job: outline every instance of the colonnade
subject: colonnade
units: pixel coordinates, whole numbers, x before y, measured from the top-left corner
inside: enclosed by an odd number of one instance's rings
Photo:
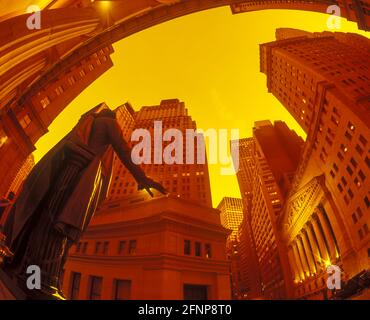
[[[323,270],[328,266],[335,263],[339,259],[340,254],[336,238],[324,207],[320,204],[314,211],[309,220],[303,227],[299,233],[289,245],[288,250],[288,256],[295,283],[303,282],[305,280],[309,277],[321,272]]]

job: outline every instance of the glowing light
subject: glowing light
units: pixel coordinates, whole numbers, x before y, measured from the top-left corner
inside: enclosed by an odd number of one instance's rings
[[[5,144],[8,139],[8,137],[6,136],[2,137],[0,139],[0,148]]]
[[[108,8],[111,4],[111,2],[109,1],[100,1],[101,6],[104,8]]]
[[[324,263],[325,267],[331,266],[331,261],[329,260],[324,260]]]

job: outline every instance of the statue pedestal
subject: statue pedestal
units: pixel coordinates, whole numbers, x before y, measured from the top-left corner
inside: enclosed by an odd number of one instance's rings
[[[16,282],[11,279],[0,267],[0,300],[26,300],[26,294],[17,286]]]

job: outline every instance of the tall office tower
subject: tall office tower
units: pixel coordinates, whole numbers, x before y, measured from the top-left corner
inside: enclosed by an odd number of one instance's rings
[[[293,186],[278,224],[283,231],[282,237],[287,248],[292,273],[288,282],[290,292],[293,297],[313,298],[326,298],[333,293],[326,288],[326,266],[337,265],[343,270],[343,279],[356,284],[358,293],[363,289],[355,277],[363,277],[364,272],[370,273],[369,250],[370,246],[369,215],[370,201],[368,180],[370,175],[369,145],[370,103],[370,40],[358,35],[340,33],[304,34],[300,31],[288,30],[278,30],[277,34],[282,40],[260,45],[261,71],[267,75],[267,88],[278,98],[308,134],[299,168],[293,182]],[[344,288],[340,293],[343,297],[351,295],[352,289]]]
[[[239,299],[252,299],[261,297],[261,284],[259,268],[254,239],[250,222],[250,216],[252,201],[253,182],[254,172],[254,138],[243,138],[245,139],[233,140],[230,144],[239,149],[239,157],[238,161],[239,169],[237,173],[237,178],[243,202],[243,219],[238,231],[238,238],[237,249],[239,261],[239,272],[240,278],[238,295]],[[234,163],[238,159],[233,159]]]
[[[229,237],[229,241],[237,240],[238,228],[242,221],[243,217],[243,206],[242,199],[228,197],[224,197],[216,208],[221,211],[220,212],[221,224],[226,228],[232,230],[232,232]]]
[[[255,242],[261,278],[262,293],[266,298],[277,299],[286,297],[284,281],[284,268],[286,261],[284,253],[284,249],[280,247],[279,238],[279,230],[276,225],[276,221],[281,211],[288,191],[290,187],[291,180],[297,168],[303,144],[303,140],[287,127],[285,123],[277,121],[273,125],[268,121],[260,121],[255,123],[253,130],[253,135],[255,142],[255,161],[251,213],[250,211],[251,227]]]
[[[253,240],[246,241],[253,244],[257,258],[262,296],[271,299],[280,299],[286,297],[284,281],[284,266],[288,263],[283,250],[280,246],[279,233],[276,223],[291,185],[292,178],[298,165],[303,144],[303,140],[287,127],[285,123],[277,121],[273,124],[269,121],[257,121],[253,130],[253,143],[251,139],[242,141],[241,145],[247,148],[248,157],[251,163],[246,166],[241,166],[240,170],[248,173],[238,173],[241,189],[252,186],[251,195],[245,194],[244,198],[248,197],[251,204],[245,215],[245,220],[241,230],[248,237],[248,231],[252,233]],[[241,177],[249,177],[250,181]]]
[[[233,299],[239,299],[242,285],[242,280],[240,270],[240,257],[239,253],[237,249],[238,243],[238,229],[243,219],[243,204],[242,199],[238,198],[224,197],[216,208],[220,211],[220,215],[221,225],[227,229],[231,230],[231,232],[227,239],[226,244],[226,251],[228,258],[230,261],[230,279]]]
[[[243,205],[245,210],[250,209],[252,196],[253,182],[253,177],[254,165],[253,158],[254,142],[253,138],[246,138],[244,139],[240,139],[235,141],[231,141],[231,144],[235,144],[239,151],[239,165],[240,169],[237,173],[237,177],[241,194],[242,194]]]
[[[369,120],[370,116],[367,110],[369,104],[368,97],[370,88],[369,73],[369,52],[370,44],[368,39],[358,35],[326,32],[321,35],[317,33],[302,37],[302,31],[291,32],[292,39],[285,35],[285,39],[260,45],[260,64],[261,72],[266,73],[268,90],[283,104],[307,133],[311,125],[315,125],[317,116],[321,110],[329,101],[329,96],[340,96],[344,104],[356,103],[357,108],[352,108],[357,115],[365,120]],[[335,124],[339,117],[334,113],[331,121]],[[359,50],[360,42],[363,47],[367,46],[367,50]],[[278,29],[277,35],[282,37],[283,32]]]
[[[1,110],[0,119],[0,165],[2,178],[0,182],[0,196],[5,195],[23,163],[27,158],[35,149],[34,145],[40,137],[46,133],[48,127],[52,122],[74,98],[76,98],[79,94],[113,65],[110,55],[113,51],[112,45],[102,49],[76,64],[59,77],[50,82],[47,86],[40,88],[31,98],[24,102],[22,106],[15,109]]]
[[[170,100],[163,100],[158,106],[147,106],[143,107],[132,115],[135,122],[133,130],[138,130],[143,129],[150,133],[150,143],[145,144],[149,149],[150,159],[150,163],[146,164],[142,164],[142,168],[148,176],[162,183],[169,193],[187,200],[196,202],[210,207],[212,206],[208,166],[206,160],[206,156],[204,163],[197,163],[198,158],[197,138],[192,140],[195,146],[191,148],[191,143],[187,144],[191,139],[187,139],[186,132],[187,129],[196,130],[196,124],[189,115],[184,103],[175,98]],[[115,174],[109,196],[111,200],[118,200],[135,196],[147,197],[145,191],[137,192],[137,184],[133,178],[122,164],[117,162],[118,168],[115,168]],[[171,156],[180,155],[173,165],[164,162],[163,155],[166,151],[166,147],[175,141],[174,136],[170,137],[171,141],[164,141],[168,129],[172,129],[168,133],[177,134],[176,143],[181,143],[175,153],[171,152]],[[194,152],[194,163],[189,163],[188,158]],[[139,142],[135,141],[131,143],[133,147]],[[160,138],[155,140],[155,135]],[[155,122],[158,127],[154,127]],[[204,146],[204,143],[199,146]]]

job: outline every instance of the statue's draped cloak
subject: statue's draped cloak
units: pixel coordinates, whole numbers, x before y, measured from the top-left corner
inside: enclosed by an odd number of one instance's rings
[[[27,178],[23,186],[22,190],[10,212],[5,225],[5,232],[7,236],[8,245],[12,247],[27,224],[40,208],[40,204],[48,193],[66,158],[66,145],[70,143],[77,144],[88,150],[89,139],[96,113],[91,112],[81,118],[79,122],[72,131],[44,156],[35,166]],[[99,154],[95,155],[93,159],[81,173],[78,181],[72,193],[59,213],[54,218],[55,226],[74,242],[78,241],[79,238],[88,225],[97,207],[106,196],[108,190],[111,177],[113,158],[113,151],[112,146],[108,146]]]

